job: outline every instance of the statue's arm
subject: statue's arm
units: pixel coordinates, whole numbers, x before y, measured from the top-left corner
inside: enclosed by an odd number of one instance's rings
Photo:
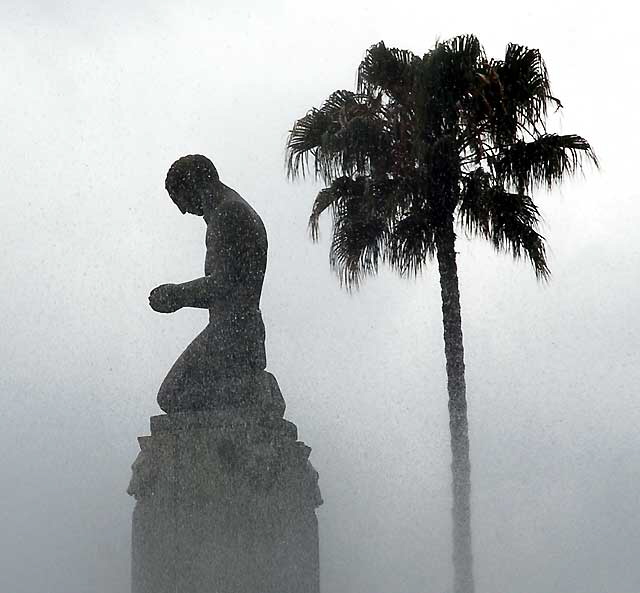
[[[227,208],[220,221],[221,227],[218,251],[214,255],[208,253],[207,258],[212,260],[212,265],[206,267],[211,270],[204,276],[181,284],[165,284],[157,287],[150,294],[149,299],[150,307],[159,312],[172,313],[184,307],[203,308],[212,308],[219,301],[228,299],[229,295],[232,291],[234,281],[240,272],[242,265],[242,240],[245,222],[241,212],[236,208]]]
[[[210,274],[185,283],[177,284],[163,284],[152,290],[149,296],[149,304],[153,310],[164,313],[172,313],[184,307],[205,308],[210,308],[229,293],[229,287],[219,278],[219,274]]]
[[[220,274],[212,273],[191,281],[175,285],[176,287],[176,299],[180,307],[211,308],[218,301],[229,294],[229,285],[221,279]]]

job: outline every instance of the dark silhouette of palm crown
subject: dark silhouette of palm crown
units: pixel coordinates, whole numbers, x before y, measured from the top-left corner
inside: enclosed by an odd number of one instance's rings
[[[382,41],[369,49],[358,70],[357,91],[337,90],[317,109],[313,109],[295,123],[287,141],[287,167],[291,178],[308,173],[310,156],[313,162],[313,173],[328,185],[315,199],[310,220],[312,235],[317,238],[319,216],[328,208],[333,214],[333,235],[329,259],[347,287],[357,286],[365,274],[375,273],[383,260],[402,274],[415,273],[435,254],[437,230],[455,218],[467,232],[486,238],[498,249],[529,260],[541,280],[549,275],[543,237],[538,233],[540,214],[530,195],[539,186],[551,187],[580,169],[584,157],[598,165],[589,143],[580,136],[548,133],[545,123],[549,107],[560,110],[561,102],[551,94],[546,67],[538,50],[510,43],[502,60],[488,59],[476,36],[464,35],[438,44],[421,58],[406,50],[387,48]]]

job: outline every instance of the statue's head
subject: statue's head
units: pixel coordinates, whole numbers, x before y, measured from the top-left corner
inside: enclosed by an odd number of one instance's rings
[[[202,198],[203,194],[214,190],[219,182],[219,177],[216,169],[212,162],[206,157],[201,155],[187,155],[174,162],[167,173],[165,187],[174,202],[183,214],[188,212],[199,216],[203,216]]]

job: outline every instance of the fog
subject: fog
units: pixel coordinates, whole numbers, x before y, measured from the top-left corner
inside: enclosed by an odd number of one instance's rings
[[[352,295],[341,289],[327,262],[329,228],[324,225],[320,245],[310,242],[305,225],[318,183],[286,181],[283,146],[292,122],[337,88],[353,88],[356,68],[366,48],[379,40],[423,54],[439,39],[473,32],[496,58],[510,40],[542,49],[554,90],[565,106],[555,129],[583,135],[592,143],[603,165],[553,192],[535,195],[544,216],[552,274],[550,284],[538,284],[532,271],[477,240],[458,242],[470,422],[474,555],[478,593],[635,593],[640,590],[639,403],[640,284],[639,201],[635,132],[639,129],[636,25],[620,1],[591,7],[579,2],[477,3],[235,1],[198,2],[47,2],[5,0],[0,7],[2,215],[0,254],[3,281],[0,314],[2,375],[0,588],[3,593],[119,593],[129,590],[131,500],[125,492],[139,436],[148,433],[158,387],[173,361],[206,322],[206,312],[190,309],[163,316],[148,308],[147,292],[160,283],[186,281],[202,274],[205,226],[195,217],[181,216],[163,190],[165,171],[177,156],[198,151],[213,159],[223,181],[241,193],[263,217],[271,245],[261,308],[267,329],[267,368],[277,377],[288,406],[286,417],[298,425],[300,438],[310,445],[325,503],[319,510],[322,593],[445,593],[451,583],[449,438],[439,287],[433,266],[417,279],[402,280],[385,270]]]

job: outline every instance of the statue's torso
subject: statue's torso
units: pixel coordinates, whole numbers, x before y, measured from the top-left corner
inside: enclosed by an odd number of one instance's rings
[[[224,185],[222,190],[216,197],[215,208],[207,212],[205,275],[210,278],[198,284],[208,293],[200,296],[209,306],[209,324],[193,341],[174,364],[159,390],[157,402],[166,413],[214,408],[229,404],[224,385],[236,385],[238,380],[251,381],[266,368],[265,329],[259,308],[267,255],[267,239],[265,229],[259,215],[234,191]]]
[[[266,266],[267,250],[267,238],[264,226],[259,216],[247,202],[236,192],[225,186],[225,194],[207,224],[206,245],[205,274],[216,278],[225,285],[220,297],[216,301],[216,306],[210,310],[212,317],[227,310],[258,310]]]

